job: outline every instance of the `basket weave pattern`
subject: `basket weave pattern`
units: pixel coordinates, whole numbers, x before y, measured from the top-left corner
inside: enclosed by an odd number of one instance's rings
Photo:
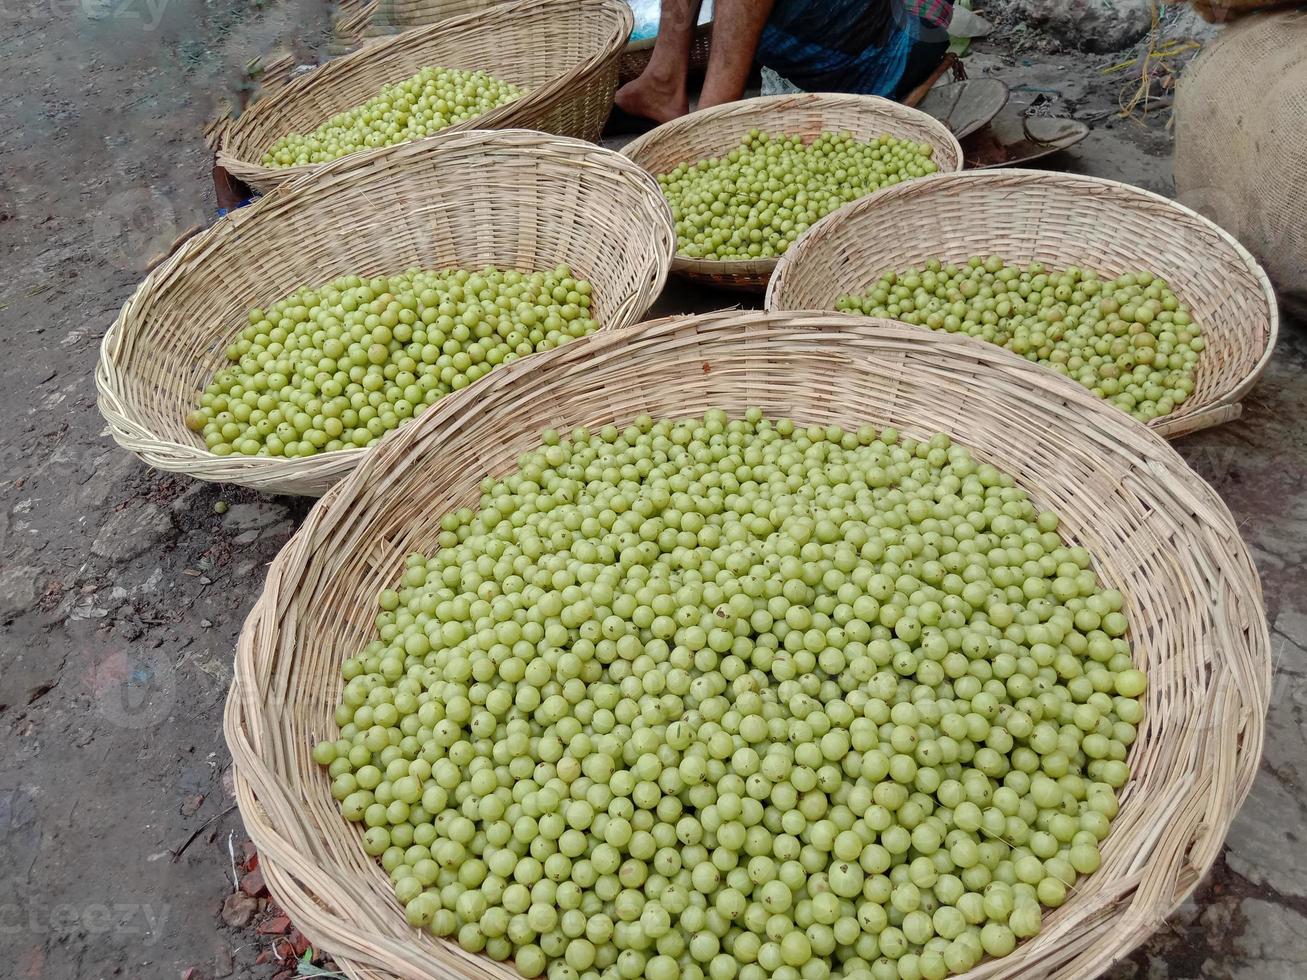
[[[943,124],[922,112],[876,96],[811,93],[799,93],[748,99],[695,112],[662,125],[626,145],[621,151],[653,174],[667,173],[679,165],[719,156],[737,148],[742,138],[755,128],[771,134],[797,135],[809,143],[824,132],[851,132],[855,138],[866,140],[885,134],[934,146],[934,162],[942,173],[961,170],[963,153],[956,139]],[[679,255],[673,261],[672,271],[692,280],[738,290],[762,292],[776,266],[777,258],[738,260],[693,259]]]
[[[623,84],[639,76],[647,67],[653,52],[655,38],[629,43],[624,50],[619,63],[619,82]],[[694,72],[703,72],[708,64],[711,47],[712,25],[708,23],[697,26],[694,34],[689,57],[689,71]]]
[[[367,158],[350,157],[230,215],[185,245],[145,279],[105,336],[96,377],[100,408],[116,441],[155,467],[274,492],[317,495],[350,470],[367,450],[347,449],[301,458],[215,456],[183,422],[215,370],[226,365],[225,348],[247,324],[247,310],[273,302],[305,285],[320,285],[344,275],[382,276],[415,267],[433,269],[499,267],[531,272],[565,263],[594,287],[592,315],[602,329],[639,321],[663,287],[676,239],[669,209],[652,178],[619,154],[576,140],[512,130],[464,132],[403,144]]]
[[[305,934],[355,978],[511,978],[512,971],[407,927],[386,875],[362,850],[359,828],[344,821],[310,752],[315,739],[334,736],[341,663],[370,640],[377,593],[397,579],[407,552],[433,552],[442,514],[476,501],[482,476],[505,474],[545,427],[624,425],[640,414],[682,418],[716,406],[736,415],[751,406],[807,424],[890,424],[919,439],[941,430],[1009,473],[1036,501],[1062,515],[1064,532],[1095,554],[1102,580],[1125,593],[1135,656],[1150,675],[1147,713],[1130,757],[1133,769],[1098,872],[1078,885],[1066,905],[1047,916],[1044,931],[1007,958],[979,966],[967,978],[1091,978],[1145,939],[1196,885],[1212,863],[1258,768],[1270,682],[1269,634],[1256,573],[1226,506],[1163,440],[1074,384],[990,344],[840,313],[725,313],[664,320],[600,334],[488,375],[473,394],[459,393],[383,444],[321,502],[270,568],[265,587],[241,634],[225,721],[242,815],[274,896]]]
[[[1039,171],[1009,170],[933,176],[887,189],[850,204],[814,225],[781,259],[766,296],[768,310],[832,309],[841,296],[866,291],[884,272],[919,266],[931,258],[954,262],[994,254],[1011,263],[1041,262],[1056,270],[1077,265],[1109,277],[1144,269],[1165,278],[1202,328],[1207,347],[1198,360],[1194,393],[1173,413],[1148,423],[1156,432],[1172,437],[1237,418],[1241,401],[1267,366],[1278,331],[1278,314],[1273,290],[1263,270],[1245,248],[1218,226],[1174,201],[1129,185],[1096,178]]]
[[[515,0],[371,0],[365,3],[339,4],[341,13],[334,24],[337,37],[355,46],[370,38],[396,33],[405,29],[433,24],[470,13],[478,12]]]
[[[225,124],[219,137],[217,161],[229,174],[257,189],[265,191],[325,165],[267,168],[260,160],[277,139],[290,133],[311,131],[331,116],[375,97],[385,85],[408,79],[425,66],[481,70],[527,90],[521,98],[445,130],[522,128],[595,141],[610,111],[617,80],[617,61],[633,26],[632,10],[622,0],[523,0],[466,13],[389,37],[372,40],[357,50],[327,63],[254,102],[240,117]],[[381,152],[377,147],[351,156]]]

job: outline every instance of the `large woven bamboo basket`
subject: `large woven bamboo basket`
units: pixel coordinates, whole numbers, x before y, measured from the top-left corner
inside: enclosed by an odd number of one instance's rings
[[[237,483],[270,492],[318,495],[356,466],[368,449],[346,449],[303,458],[215,456],[183,422],[216,369],[226,365],[225,348],[246,324],[247,310],[274,302],[306,284],[323,284],[344,275],[378,276],[413,268],[509,268],[531,272],[565,263],[593,285],[592,314],[602,329],[628,325],[640,319],[664,287],[675,238],[670,212],[653,179],[619,154],[581,141],[529,131],[466,131],[397,146],[363,159],[347,158],[233,213],[185,245],[143,281],[104,338],[96,376],[99,406],[116,441],[151,465],[208,480]]]
[[[771,134],[799,135],[810,142],[826,131],[849,132],[863,140],[886,134],[934,146],[934,162],[943,173],[962,169],[963,151],[946,126],[922,112],[876,96],[814,93],[800,93],[749,99],[694,112],[655,128],[625,146],[622,152],[655,175],[673,170],[677,165],[721,155],[735,149],[746,134],[755,129]],[[776,258],[745,260],[715,260],[690,258],[677,254],[671,270],[691,280],[731,289],[762,292],[778,262]]]
[[[371,0],[365,3],[340,4],[340,14],[334,25],[337,36],[344,42],[354,46],[373,38],[401,32],[406,29],[433,24],[467,14],[480,12],[515,0]]]
[[[1278,311],[1272,287],[1260,265],[1242,245],[1213,222],[1171,200],[1130,185],[1091,177],[1031,170],[1007,170],[934,176],[884,190],[842,208],[813,226],[782,257],[767,293],[768,310],[833,309],[839,297],[868,289],[884,272],[919,266],[932,257],[954,262],[992,254],[1014,263],[1042,262],[1053,268],[1079,266],[1110,276],[1145,269],[1165,278],[1203,329],[1208,347],[1198,360],[1195,390],[1176,412],[1148,423],[1157,432],[1170,438],[1239,417],[1242,400],[1267,367],[1278,333]]]
[[[405,29],[434,23],[470,12],[483,10],[513,0],[372,0],[364,4],[341,5],[341,15],[335,20],[334,31],[338,45],[344,50],[350,50],[370,39],[396,33]],[[654,46],[654,37],[626,43],[619,60],[618,83],[623,84],[640,75],[647,66]],[[711,22],[697,26],[691,50],[689,63],[692,73],[706,70],[711,40]]]
[[[617,61],[634,24],[630,8],[619,0],[522,0],[465,13],[396,35],[372,40],[353,52],[330,61],[256,101],[218,133],[217,162],[232,176],[264,192],[315,169],[321,165],[274,168],[261,164],[265,152],[284,134],[309,132],[332,116],[376,96],[383,86],[412,76],[425,66],[483,70],[527,90],[521,98],[449,129],[526,128],[593,141],[597,138],[610,110],[617,81]],[[360,151],[360,155],[379,153],[380,149]]]
[[[272,893],[300,929],[354,978],[511,978],[513,971],[407,927],[385,872],[363,852],[358,826],[341,819],[325,774],[310,758],[314,741],[337,734],[332,714],[341,692],[340,664],[372,638],[376,596],[400,576],[406,553],[435,551],[442,514],[477,501],[483,476],[506,474],[546,427],[630,423],[636,416],[685,417],[715,406],[737,415],[750,406],[810,424],[890,424],[919,439],[941,430],[1009,473],[1039,502],[1062,515],[1064,533],[1093,552],[1101,579],[1124,592],[1135,657],[1150,675],[1146,715],[1130,755],[1133,773],[1097,873],[1079,883],[1066,904],[1046,917],[1044,931],[1009,957],[966,974],[972,978],[1091,978],[1143,941],[1194,888],[1211,865],[1258,769],[1271,676],[1269,633],[1256,572],[1227,507],[1162,439],[1072,383],[1000,349],[968,338],[841,314],[734,312],[668,319],[603,333],[488,375],[473,394],[460,392],[384,443],[322,500],[270,568],[264,588],[241,633],[225,720],[240,808]]]

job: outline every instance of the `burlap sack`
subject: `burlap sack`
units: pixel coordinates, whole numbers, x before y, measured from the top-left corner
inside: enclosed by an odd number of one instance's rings
[[[1279,291],[1293,300],[1307,300],[1307,10],[1256,15],[1231,24],[1190,63],[1180,79],[1174,108],[1175,126],[1174,173],[1178,200],[1214,219],[1238,238],[1262,263]]]

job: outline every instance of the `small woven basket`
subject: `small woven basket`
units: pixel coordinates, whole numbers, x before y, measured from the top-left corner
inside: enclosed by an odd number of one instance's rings
[[[424,27],[368,41],[357,50],[330,61],[253,102],[240,116],[227,122],[216,135],[218,165],[253,188],[266,191],[324,165],[275,168],[261,164],[265,152],[284,134],[311,131],[331,116],[375,97],[384,85],[407,79],[424,67],[480,69],[527,90],[521,98],[446,130],[525,128],[593,141],[597,138],[610,111],[617,82],[617,61],[633,26],[631,8],[619,0],[520,0],[450,17]],[[351,156],[374,154],[386,149],[377,147]]]
[[[332,714],[341,692],[340,664],[372,639],[377,594],[399,578],[406,553],[434,553],[442,514],[477,501],[483,476],[506,474],[546,427],[625,425],[640,414],[682,418],[715,406],[736,415],[751,406],[807,424],[890,424],[919,439],[940,430],[1013,475],[1038,503],[1061,514],[1065,534],[1094,553],[1102,580],[1125,593],[1134,655],[1150,675],[1146,714],[1129,759],[1133,769],[1098,872],[1078,884],[1067,903],[1047,916],[1042,934],[967,977],[1091,979],[1145,939],[1195,887],[1219,853],[1226,833],[1258,770],[1271,677],[1270,641],[1257,573],[1226,506],[1162,439],[1072,383],[996,347],[967,338],[837,313],[723,313],[664,320],[600,334],[488,375],[473,394],[460,392],[384,443],[322,501],[270,567],[264,590],[241,632],[225,719],[240,809],[273,896],[301,930],[354,978],[511,980],[512,970],[408,927],[386,874],[362,849],[359,826],[345,822],[310,751],[315,741],[338,733]]]
[[[876,96],[814,93],[799,93],[748,99],[695,112],[657,127],[625,146],[621,152],[655,175],[673,170],[678,164],[723,155],[738,147],[742,138],[754,128],[770,134],[799,135],[809,143],[824,132],[850,132],[858,139],[866,140],[885,134],[934,146],[934,160],[941,172],[961,170],[963,157],[961,147],[945,125],[922,112]],[[672,271],[694,281],[731,289],[761,293],[776,266],[778,259],[718,260],[688,258],[678,254],[672,263]]]
[[[653,179],[619,154],[580,141],[529,131],[465,131],[401,145],[362,159],[349,157],[233,213],[185,244],[144,280],[105,336],[96,376],[99,406],[116,441],[153,466],[207,480],[237,483],[268,492],[319,495],[353,468],[368,450],[353,448],[301,458],[217,456],[183,422],[213,374],[226,363],[225,348],[247,323],[247,310],[274,302],[306,284],[323,284],[344,275],[378,276],[416,267],[432,269],[496,267],[535,271],[565,263],[594,286],[592,315],[603,329],[639,321],[663,288],[676,238],[669,210]]]
[[[624,49],[619,62],[619,83],[624,84],[639,76],[646,68],[651,57],[656,38],[646,38],[628,44]],[[711,23],[697,25],[694,35],[690,52],[689,68],[691,72],[703,72],[707,67],[711,46],[712,27]]]
[[[1198,362],[1194,391],[1177,411],[1148,424],[1169,438],[1238,418],[1241,402],[1268,364],[1278,332],[1278,311],[1270,281],[1252,255],[1219,226],[1178,203],[1136,187],[1093,177],[1029,170],[939,175],[886,189],[830,214],[797,240],[782,258],[767,294],[768,310],[833,309],[839,297],[868,289],[884,272],[919,266],[931,258],[955,262],[992,254],[1015,263],[1041,262],[1055,269],[1079,265],[1108,277],[1144,269],[1165,278],[1203,329],[1207,347]]]

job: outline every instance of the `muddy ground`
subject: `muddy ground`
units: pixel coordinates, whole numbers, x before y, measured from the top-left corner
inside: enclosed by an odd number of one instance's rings
[[[265,565],[293,532],[311,504],[158,474],[110,444],[95,406],[93,376],[99,340],[153,256],[190,224],[211,222],[216,208],[200,129],[218,95],[247,88],[246,63],[282,43],[309,59],[323,44],[329,11],[311,0],[271,5],[219,0],[0,0],[0,246],[6,259],[0,294],[0,417],[4,418],[0,501],[0,975],[27,980],[271,976],[279,967],[254,962],[273,942],[252,927],[228,927],[220,915],[245,838],[234,809],[220,723],[236,635],[262,581]],[[1111,977],[1288,980],[1307,974],[1307,857],[1302,786],[1307,774],[1307,596],[1299,569],[1307,541],[1307,350],[1300,324],[1288,323],[1270,368],[1237,422],[1181,440],[1177,447],[1219,490],[1242,525],[1263,577],[1278,663],[1264,771],[1217,867],[1196,897]],[[1049,165],[1126,180],[1163,192],[1171,190],[1166,112],[1141,121],[1113,117],[1123,79],[1100,71],[1114,59],[1058,52],[1055,44],[1003,33],[972,56],[972,72],[1005,76],[1020,99],[1093,121],[1092,137]],[[711,309],[740,299],[672,286],[657,311]]]

